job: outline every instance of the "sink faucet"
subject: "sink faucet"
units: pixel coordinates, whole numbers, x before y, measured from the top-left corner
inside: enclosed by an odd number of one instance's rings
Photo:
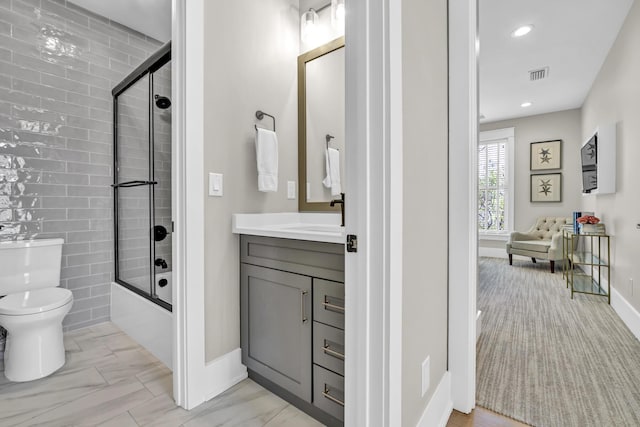
[[[341,198],[339,199],[335,199],[330,202],[330,206],[334,208],[335,204],[340,204],[341,210],[341,226],[345,227],[345,193],[339,193],[341,194]]]

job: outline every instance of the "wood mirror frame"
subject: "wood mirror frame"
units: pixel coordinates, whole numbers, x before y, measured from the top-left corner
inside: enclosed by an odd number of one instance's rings
[[[345,38],[341,37],[303,54],[298,57],[298,200],[299,198],[298,208],[300,212],[316,212],[327,211],[332,212],[341,210],[340,205],[330,206],[330,201],[314,202],[307,202],[307,132],[306,115],[307,111],[306,98],[306,64],[311,61],[345,46]]]

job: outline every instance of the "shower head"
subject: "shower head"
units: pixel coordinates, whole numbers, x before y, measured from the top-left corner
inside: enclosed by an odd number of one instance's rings
[[[157,107],[161,109],[166,109],[170,107],[171,106],[171,102],[169,98],[167,97],[156,94],[155,97],[155,102]]]

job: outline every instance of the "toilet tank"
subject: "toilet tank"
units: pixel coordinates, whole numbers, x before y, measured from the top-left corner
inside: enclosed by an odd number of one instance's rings
[[[0,242],[0,296],[29,290],[60,286],[61,256],[64,239],[40,239],[41,240],[6,241]]]

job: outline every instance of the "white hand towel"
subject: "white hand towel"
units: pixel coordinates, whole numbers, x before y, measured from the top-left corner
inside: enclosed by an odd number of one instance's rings
[[[333,196],[339,196],[342,192],[341,184],[340,167],[340,154],[339,150],[332,148],[327,148],[327,167],[328,165],[327,178],[322,182],[326,185],[325,181],[330,182],[331,194]]]
[[[323,180],[322,182],[325,188],[331,188],[331,170],[329,160],[329,156],[328,147],[325,151],[325,164],[326,176]]]
[[[264,192],[276,192],[278,188],[278,143],[276,133],[267,129],[257,128],[255,141],[256,147],[256,151],[258,178],[258,190]]]

